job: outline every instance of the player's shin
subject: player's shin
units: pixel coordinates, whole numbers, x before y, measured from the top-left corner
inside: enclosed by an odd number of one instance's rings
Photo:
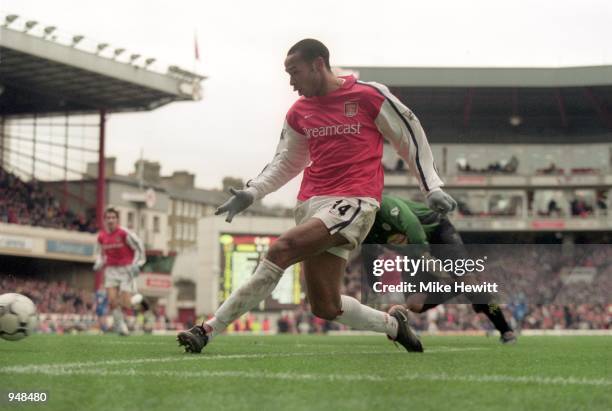
[[[341,307],[342,313],[334,320],[340,323],[348,326],[356,330],[364,330],[385,333],[394,340],[397,336],[398,324],[396,319],[384,312],[378,311],[368,306],[362,304],[354,298],[342,294],[341,299]]]
[[[215,313],[213,318],[205,322],[204,326],[210,338],[224,331],[228,325],[248,311],[254,308],[263,300],[270,295],[280,280],[284,271],[283,269],[264,258],[247,282],[231,294],[229,298],[223,303]]]
[[[116,306],[112,312],[113,320],[113,327],[114,331],[120,334],[127,334],[127,325],[126,325],[122,308],[120,306]]]

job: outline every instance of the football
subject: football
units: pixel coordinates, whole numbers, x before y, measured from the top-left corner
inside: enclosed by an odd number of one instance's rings
[[[36,307],[32,300],[25,296],[17,293],[7,293],[0,295],[0,337],[6,340],[15,341],[20,340],[33,333],[37,323]]]
[[[142,303],[143,299],[143,295],[138,293],[136,294],[134,294],[131,298],[131,304],[134,308],[135,307]]]

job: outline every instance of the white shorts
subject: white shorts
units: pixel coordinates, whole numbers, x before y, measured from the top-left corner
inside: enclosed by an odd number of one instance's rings
[[[324,196],[316,196],[298,203],[294,210],[294,215],[297,226],[311,218],[316,218],[322,221],[332,235],[338,233],[347,239],[348,244],[328,249],[328,252],[347,260],[351,251],[359,245],[366,237],[374,222],[379,205],[375,199],[366,197],[346,197]]]
[[[127,265],[128,266],[110,266],[105,268],[105,275],[104,288],[110,288],[119,287],[119,291],[126,292],[133,294],[137,293],[136,279],[131,274],[131,266]]]

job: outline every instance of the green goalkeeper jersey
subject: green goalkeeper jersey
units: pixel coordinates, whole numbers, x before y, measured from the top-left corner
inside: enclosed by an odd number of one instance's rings
[[[383,195],[380,210],[377,212],[375,221],[364,242],[367,244],[428,244],[428,239],[439,225],[440,221],[440,215],[430,209],[424,204],[420,202],[411,201],[388,195]]]

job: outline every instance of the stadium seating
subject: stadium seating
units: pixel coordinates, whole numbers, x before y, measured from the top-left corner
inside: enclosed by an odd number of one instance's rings
[[[69,210],[63,210],[58,200],[51,194],[43,190],[41,186],[34,180],[29,182],[24,181],[14,174],[0,168],[0,222],[12,224],[19,224],[80,231],[85,232],[93,232],[97,231],[94,218],[87,219],[83,216],[77,215]]]
[[[514,327],[525,329],[609,329],[612,322],[612,304],[608,303],[606,291],[612,289],[612,252],[606,247],[576,247],[572,266],[585,267],[598,267],[592,278],[573,283],[571,287],[564,287],[564,265],[558,262],[558,253],[537,245],[523,245],[524,254],[519,258],[515,255],[510,255],[500,248],[499,255],[489,254],[489,261],[493,262],[488,267],[509,291],[509,303],[504,308]],[[0,293],[15,292],[25,294],[35,302],[41,315],[41,332],[54,332],[103,330],[107,328],[105,315],[101,320],[96,315],[96,299],[93,291],[75,288],[62,281],[48,281],[30,278],[22,274],[17,276],[2,272],[0,283]],[[419,330],[462,331],[487,329],[490,325],[484,317],[476,315],[468,305],[447,305],[438,307],[425,314],[412,316],[413,325]],[[280,332],[324,333],[338,326],[312,316],[306,306],[279,316],[276,325]],[[360,260],[356,258],[348,263],[342,293],[361,299],[362,285],[362,269]],[[153,320],[135,317],[130,318],[132,327],[151,330],[156,329],[181,328],[181,324],[173,324],[158,312]],[[253,330],[247,323],[236,325],[235,331]]]
[[[522,329],[609,329],[612,324],[612,304],[608,303],[609,297],[606,292],[612,289],[612,252],[607,248],[578,248],[572,265],[584,267],[599,267],[598,273],[591,280],[572,283],[571,287],[563,287],[564,264],[558,264],[558,254],[554,250],[535,245],[532,250],[527,246],[522,247],[524,254],[519,258],[515,255],[510,255],[502,248],[497,249],[500,255],[488,255],[490,261],[495,261],[488,268],[495,273],[495,277],[509,289],[510,304],[503,307],[514,328]],[[425,314],[412,316],[413,325],[418,330],[441,331],[460,331],[486,329],[491,327],[485,317],[476,315],[469,305],[450,304],[439,306]],[[355,258],[348,265],[343,292],[356,298],[361,298],[361,285],[362,267],[359,259]]]

